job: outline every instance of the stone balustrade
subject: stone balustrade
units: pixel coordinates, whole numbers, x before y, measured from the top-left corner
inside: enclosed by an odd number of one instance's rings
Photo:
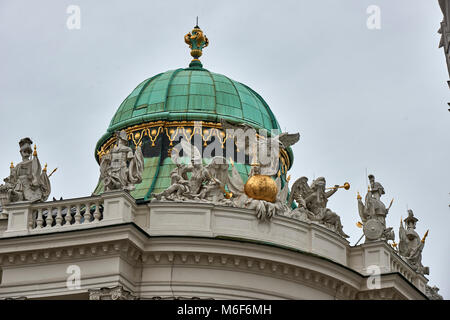
[[[103,199],[100,197],[89,197],[80,199],[41,203],[32,205],[31,208],[32,218],[30,221],[30,229],[36,229],[44,228],[65,227],[75,225],[92,223],[101,221],[103,218]]]
[[[88,228],[108,224],[115,224],[125,222],[132,222],[134,214],[133,213],[136,207],[134,199],[127,193],[121,191],[119,192],[111,192],[105,193],[100,196],[95,196],[55,201],[37,203],[25,202],[19,202],[10,204],[3,209],[2,214],[3,220],[7,219],[7,225],[6,230],[0,233],[0,237],[18,236],[42,232],[44,233],[64,231],[70,229]]]

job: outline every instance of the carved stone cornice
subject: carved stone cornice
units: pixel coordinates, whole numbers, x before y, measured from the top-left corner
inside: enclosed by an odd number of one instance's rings
[[[433,300],[443,300],[443,296],[439,294],[438,295],[439,288],[438,288],[435,286],[431,287],[427,285],[426,286],[426,293],[425,293],[428,298],[428,299]]]
[[[114,255],[119,256],[134,266],[140,261],[141,251],[135,246],[127,240],[120,240],[103,243],[98,243],[57,248],[51,248],[32,251],[4,253],[0,254],[0,263],[3,267],[35,264],[48,263],[59,261],[69,261],[78,259],[93,258]]]
[[[327,292],[336,299],[349,300],[353,300],[360,289],[336,278],[311,269],[306,269],[290,264],[267,260],[235,255],[214,253],[208,254],[201,252],[151,252],[142,254],[143,265],[179,266],[196,265],[199,267],[205,267],[209,269],[226,269],[230,271],[234,269],[286,280],[304,285]]]
[[[108,288],[92,289],[88,290],[89,294],[89,300],[138,300],[138,298],[129,291],[125,290],[122,286],[117,286],[112,288]]]
[[[397,289],[391,288],[383,288],[381,289],[375,290],[371,290],[359,292],[356,296],[356,300],[405,300],[405,297],[396,290]]]

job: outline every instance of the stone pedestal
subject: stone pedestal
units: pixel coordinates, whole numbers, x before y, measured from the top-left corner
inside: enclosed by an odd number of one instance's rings
[[[102,194],[101,197],[104,201],[103,205],[104,207],[103,221],[110,223],[117,223],[134,222],[134,214],[136,210],[136,206],[135,201],[128,192],[120,190],[118,191],[109,191]]]
[[[5,235],[12,236],[27,233],[29,229],[29,225],[32,221],[31,212],[31,202],[19,202],[17,203],[8,205],[5,209],[8,215],[8,224],[7,229],[4,233]]]

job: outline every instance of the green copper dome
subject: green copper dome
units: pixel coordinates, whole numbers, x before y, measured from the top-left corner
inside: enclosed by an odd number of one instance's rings
[[[280,129],[277,121],[267,104],[260,95],[245,85],[220,74],[214,73],[202,68],[189,68],[168,71],[157,75],[146,80],[139,84],[121,104],[111,121],[106,133],[100,140],[97,147],[104,143],[117,130],[126,128],[141,123],[160,120],[169,121],[180,121],[191,120],[219,122],[221,118],[234,122],[245,123],[255,128],[276,129]]]
[[[220,120],[224,119],[234,123],[245,123],[256,129],[281,130],[278,122],[267,104],[260,95],[245,85],[220,74],[214,73],[204,69],[194,61],[189,68],[172,70],[159,74],[140,83],[121,104],[112,119],[105,135],[101,137],[96,146],[96,158],[99,162],[101,156],[113,146],[115,140],[114,132],[123,129],[127,131],[131,148],[141,145],[144,156],[144,165],[143,180],[131,194],[135,199],[147,200],[151,198],[151,194],[163,191],[170,185],[170,172],[175,167],[170,158],[170,151],[178,142],[171,140],[172,135],[182,130],[187,137],[191,134],[201,134],[201,138],[205,138],[203,148],[212,143],[222,143],[222,149],[226,149],[225,144],[226,136],[221,130]],[[292,150],[289,148],[283,152],[280,164],[280,173],[284,182],[287,170],[291,167],[293,159]],[[245,163],[235,163],[236,167],[246,182],[252,166],[245,159]],[[201,121],[204,131],[196,133],[194,122]],[[103,192],[103,186],[100,180],[93,194],[99,194]],[[203,162],[207,163],[211,160],[205,158]],[[213,134],[214,138],[205,140]]]

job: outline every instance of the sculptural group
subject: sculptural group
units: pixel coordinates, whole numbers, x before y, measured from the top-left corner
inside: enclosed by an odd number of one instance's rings
[[[357,196],[359,214],[362,221],[363,230],[366,241],[391,240],[395,240],[395,234],[391,227],[386,227],[386,217],[392,204],[387,208],[380,199],[385,192],[383,187],[380,183],[375,181],[375,175],[368,175],[370,186],[365,197],[365,202],[363,203],[360,195]]]
[[[399,236],[400,240],[398,246],[398,251],[401,256],[405,259],[412,268],[412,269],[421,274],[429,274],[429,267],[424,267],[421,262],[422,258],[422,252],[425,244],[425,240],[428,234],[428,230],[422,239],[415,230],[418,219],[414,216],[413,212],[410,208],[408,211],[408,217],[404,221],[406,228],[406,230],[402,223],[404,222],[400,221]]]
[[[33,202],[38,201],[46,201],[51,191],[51,187],[48,175],[47,174],[47,167],[42,168],[34,145],[34,152],[32,148],[33,141],[27,137],[19,140],[20,152],[23,160],[15,166],[11,162],[10,171],[10,175],[3,180],[5,184],[0,185],[0,197],[2,206],[12,203],[23,201],[29,201]]]
[[[326,181],[324,177],[320,177],[314,180],[310,187],[307,182],[308,178],[306,177],[300,177],[294,184],[292,188],[290,197],[288,203],[290,207],[294,199],[298,206],[298,207],[290,213],[286,213],[295,218],[302,220],[318,222],[333,230],[343,237],[348,238],[349,236],[343,231],[343,227],[340,218],[337,214],[327,207],[328,198],[338,191],[340,185],[335,185],[330,191],[326,192]]]
[[[135,185],[141,182],[144,165],[144,160],[141,148],[140,146],[137,147],[135,153],[128,145],[127,133],[123,130],[116,133],[117,142],[110,152],[109,152],[102,157],[100,163],[100,178],[103,183],[105,191],[118,190],[124,190],[131,191],[135,189]]]
[[[283,133],[273,137],[260,137],[255,140],[256,147],[249,145],[237,145],[248,149],[247,154],[251,160],[251,170],[248,177],[242,177],[231,158],[216,156],[205,162],[199,150],[184,138],[173,148],[171,156],[174,166],[170,174],[171,184],[166,190],[152,195],[154,201],[181,201],[204,202],[253,210],[258,219],[268,221],[274,216],[278,215],[310,223],[319,223],[345,239],[349,237],[343,230],[341,219],[338,214],[327,207],[329,198],[341,188],[349,189],[350,185],[326,187],[326,178],[318,177],[308,184],[308,178],[303,176],[296,180],[290,190],[289,185],[290,177],[283,181],[280,174],[277,154],[273,151],[280,147],[285,148],[298,141],[299,136]],[[51,189],[47,167],[42,168],[36,150],[30,138],[22,138],[19,143],[22,160],[15,166],[11,163],[9,176],[4,179],[4,184],[0,185],[0,198],[2,207],[11,203],[23,201],[46,201],[50,193]],[[141,147],[137,146],[135,150],[129,147],[127,133],[123,130],[116,133],[116,145],[100,159],[100,178],[103,183],[105,192],[115,190],[133,191],[136,185],[141,182],[144,165],[144,160]],[[369,187],[363,201],[358,192],[357,201],[359,214],[365,242],[395,240],[394,228],[386,226],[386,218],[393,203],[393,199],[387,208],[380,198],[385,194],[384,187],[376,181],[374,175],[369,175]],[[422,265],[422,253],[428,232],[421,238],[415,230],[417,221],[412,210],[408,210],[408,217],[400,222],[398,250],[394,241],[393,246],[399,256],[419,274],[429,274],[429,268]],[[427,287],[427,295],[432,299],[443,299],[438,293],[438,287]],[[264,160],[256,151],[261,149],[271,151]]]

